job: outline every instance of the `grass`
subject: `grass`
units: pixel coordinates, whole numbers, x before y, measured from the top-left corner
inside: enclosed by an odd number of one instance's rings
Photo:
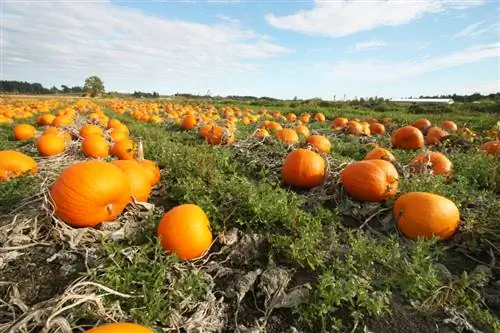
[[[490,282],[500,279],[500,270],[495,264],[494,258],[500,259],[500,227],[500,174],[498,159],[473,149],[465,151],[453,146],[446,153],[454,165],[452,178],[425,174],[408,176],[400,181],[400,192],[427,191],[449,197],[459,207],[463,221],[459,238],[444,242],[434,240],[411,242],[400,235],[391,221],[384,227],[382,221],[385,215],[381,213],[369,223],[357,220],[358,229],[347,222],[351,217],[343,215],[333,199],[321,199],[312,192],[296,190],[283,185],[280,179],[281,164],[290,148],[271,140],[259,144],[247,139],[256,127],[238,125],[237,144],[233,147],[213,147],[208,145],[193,131],[182,131],[175,125],[137,122],[128,115],[119,116],[98,100],[107,114],[126,123],[132,134],[144,142],[146,158],[157,161],[162,169],[161,190],[152,199],[157,208],[149,215],[146,230],[123,241],[105,240],[100,246],[102,260],[98,266],[89,269],[86,275],[89,279],[120,292],[134,296],[126,299],[111,295],[104,297],[105,308],[119,307],[124,314],[122,318],[142,323],[154,328],[171,327],[176,318],[191,318],[199,309],[199,304],[213,301],[214,295],[225,298],[225,306],[235,311],[225,284],[205,267],[182,263],[174,256],[166,255],[157,242],[155,228],[163,212],[180,203],[194,203],[202,207],[210,218],[214,236],[238,228],[243,234],[258,234],[263,237],[267,250],[249,264],[233,263],[227,270],[242,273],[257,269],[265,270],[270,264],[295,272],[303,278],[294,284],[306,282],[313,287],[303,302],[278,314],[287,318],[285,322],[307,332],[337,332],[369,330],[372,322],[393,316],[395,305],[402,305],[409,311],[437,317],[446,316],[447,309],[455,309],[484,332],[500,330],[500,322],[483,298]],[[427,116],[434,124],[446,119],[452,119],[477,131],[493,127],[494,117],[480,113],[459,111],[451,114],[411,114],[400,110],[387,112],[367,112],[363,110],[314,108],[310,112],[322,112],[330,119],[340,116],[351,118],[391,117],[399,124],[406,124]],[[368,150],[367,140],[345,135],[329,135],[333,148],[328,157],[336,168],[349,161],[362,159]],[[39,190],[37,177],[0,183],[0,211],[5,213],[20,200]],[[252,296],[244,296],[244,321],[247,326],[260,316],[261,300],[256,286]],[[24,144],[7,140],[11,127],[2,126],[0,130],[0,149],[15,149]],[[82,319],[93,322],[104,319],[98,313],[83,310],[72,314],[75,323]],[[392,150],[399,163],[405,166],[418,152]],[[493,276],[472,273],[477,265],[489,266]],[[223,325],[227,331],[235,330],[231,315]],[[376,140],[381,146],[390,148],[388,136]],[[311,124],[311,131],[326,129],[329,125]],[[299,111],[295,109],[280,108],[281,113]],[[278,109],[269,107],[269,113]]]

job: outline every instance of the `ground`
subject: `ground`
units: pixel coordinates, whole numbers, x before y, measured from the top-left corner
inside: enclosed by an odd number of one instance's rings
[[[495,114],[455,108],[446,113],[414,114],[403,108],[381,112],[368,109],[313,107],[306,109],[265,106],[269,113],[323,113],[328,121],[308,123],[311,132],[325,135],[332,142],[332,152],[322,155],[328,162],[329,174],[325,184],[311,190],[299,190],[283,184],[281,178],[282,161],[293,148],[272,138],[260,139],[251,136],[263,121],[248,125],[237,123],[235,144],[225,146],[210,146],[200,137],[197,130],[184,130],[172,119],[155,122],[137,120],[132,109],[163,110],[168,102],[93,99],[89,101],[68,130],[75,130],[88,120],[88,114],[99,110],[127,125],[133,137],[144,144],[145,157],[158,163],[161,169],[161,183],[154,188],[148,204],[139,203],[129,206],[117,221],[94,228],[77,229],[70,227],[53,215],[47,194],[51,184],[65,167],[84,159],[77,136],[62,155],[50,158],[39,158],[32,140],[21,142],[12,140],[12,127],[18,123],[35,123],[36,116],[0,126],[0,150],[14,149],[35,157],[39,166],[38,174],[0,182],[0,332],[80,332],[99,324],[114,321],[133,321],[150,327],[158,332],[402,332],[500,332],[500,165],[498,157],[479,151],[480,144],[492,136],[491,130],[499,119]],[[380,203],[363,203],[353,200],[343,190],[338,176],[348,162],[362,159],[374,142],[393,151],[400,176],[398,193],[421,191],[436,193],[452,200],[460,210],[461,228],[451,240],[408,240],[397,230],[391,212],[393,199]],[[391,149],[390,132],[423,117],[438,125],[443,120],[454,120],[461,128],[465,125],[476,133],[474,140],[454,135],[441,145],[431,148],[446,154],[453,163],[453,175],[444,177],[428,174],[412,174],[407,165],[418,152]],[[215,241],[207,255],[193,261],[183,261],[165,253],[156,236],[156,227],[165,212],[181,203],[196,203],[208,214]],[[368,119],[393,118],[386,126],[389,133],[380,137],[354,136],[331,129],[331,120],[337,117]],[[79,100],[66,99],[52,105],[54,111],[80,104]],[[263,107],[241,103],[229,106],[258,113]],[[213,102],[181,101],[184,105],[198,106],[204,111]],[[228,105],[214,105],[219,111]],[[279,120],[287,127],[294,123]]]

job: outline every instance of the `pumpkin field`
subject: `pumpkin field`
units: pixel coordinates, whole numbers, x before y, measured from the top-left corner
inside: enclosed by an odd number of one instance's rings
[[[206,99],[55,98],[0,96],[0,332],[93,333],[201,332],[280,333],[307,332],[500,333],[500,114],[479,111],[465,104],[448,112],[414,111],[406,105],[384,111],[349,107],[255,105],[244,101],[224,102]]]

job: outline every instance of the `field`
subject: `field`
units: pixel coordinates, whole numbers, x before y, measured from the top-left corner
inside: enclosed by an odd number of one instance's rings
[[[500,149],[492,147],[488,153],[483,143],[499,139],[498,114],[474,111],[464,107],[445,113],[410,113],[407,107],[383,111],[338,107],[311,106],[306,108],[263,106],[183,100],[164,101],[121,99],[48,99],[3,97],[0,107],[0,150],[16,150],[35,159],[38,171],[13,177],[3,173],[0,161],[0,203],[0,332],[83,332],[94,326],[112,322],[135,322],[149,327],[156,332],[375,332],[413,333],[420,332],[500,332]],[[95,123],[111,147],[114,143],[112,120],[129,130],[134,145],[129,155],[157,162],[161,177],[146,200],[133,200],[115,220],[90,227],[74,227],[56,210],[50,190],[65,169],[89,158],[82,151],[82,126]],[[460,212],[459,227],[451,233],[411,239],[399,228],[393,211],[396,199],[409,192],[430,192],[452,200]],[[203,256],[186,261],[163,249],[156,230],[165,212],[186,202],[200,206],[209,218],[213,241]],[[344,169],[377,147],[387,148],[395,157],[393,163],[398,174],[397,191],[379,200],[356,200],[347,188]],[[320,149],[306,142],[307,135],[298,134],[299,142],[286,143],[275,138],[275,122],[286,128],[305,127],[310,133],[327,137],[332,149],[317,152],[325,164],[325,173],[318,186],[303,189],[283,183],[282,169],[287,155],[300,147],[312,152]],[[391,134],[423,117],[436,126],[449,119],[459,127],[419,149],[394,149]],[[452,171],[438,175],[426,166],[418,171],[411,162],[419,153],[441,152],[452,162]],[[36,143],[50,124],[59,126],[57,137],[64,137],[64,150],[42,158]],[[17,124],[33,124],[37,132],[21,141],[12,135]],[[372,123],[384,123],[385,133],[378,135],[365,128]],[[334,118],[358,119],[356,124],[332,126]],[[424,224],[441,219],[439,209],[424,218]],[[40,116],[49,112],[57,116],[57,125],[52,117],[44,124]],[[420,215],[432,209],[411,201]],[[178,239],[182,244],[196,244],[197,238]],[[89,185],[74,179],[77,192]],[[368,176],[358,172],[353,178],[356,183]],[[412,231],[425,233],[424,226],[414,226]],[[208,124],[218,124],[219,134]],[[111,154],[103,160],[116,160]]]

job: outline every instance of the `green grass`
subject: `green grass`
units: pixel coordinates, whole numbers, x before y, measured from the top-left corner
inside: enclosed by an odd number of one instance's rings
[[[265,260],[257,260],[244,269],[266,268],[269,262],[302,273],[313,288],[306,302],[288,311],[293,325],[305,331],[324,332],[346,332],[357,322],[360,328],[370,319],[391,316],[391,305],[397,301],[417,312],[439,316],[443,314],[445,308],[454,308],[467,314],[469,320],[486,331],[500,330],[500,322],[483,302],[482,291],[490,281],[487,276],[471,274],[472,269],[492,253],[500,260],[500,254],[493,244],[500,244],[500,174],[498,159],[473,149],[468,151],[451,148],[446,153],[454,165],[452,178],[422,174],[401,179],[400,192],[427,191],[446,196],[455,202],[461,211],[462,222],[460,238],[445,242],[429,241],[411,242],[398,233],[392,221],[389,229],[381,229],[375,220],[363,229],[348,226],[332,200],[323,202],[311,197],[309,192],[295,190],[280,183],[280,166],[289,149],[272,139],[250,148],[208,146],[194,131],[182,131],[176,125],[139,123],[127,115],[120,116],[105,108],[107,114],[126,123],[134,136],[140,137],[144,144],[146,158],[157,161],[162,169],[161,194],[151,199],[158,207],[149,218],[147,231],[130,239],[119,242],[108,240],[102,244],[104,262],[88,272],[90,278],[117,291],[138,296],[126,299],[109,296],[104,299],[109,307],[116,301],[129,319],[157,328],[167,326],[174,313],[189,313],[191,305],[206,300],[206,295],[215,287],[202,269],[186,270],[174,256],[166,255],[157,242],[155,228],[163,212],[180,203],[196,203],[209,215],[214,236],[235,227],[246,233],[262,234],[270,247]],[[411,114],[401,110],[381,112],[352,109],[311,108],[310,112],[323,112],[330,120],[341,115],[349,118],[392,117],[399,126],[426,116],[435,124],[447,118],[480,132],[492,127],[496,119],[485,113],[459,111],[443,114]],[[367,151],[366,140],[351,136],[331,134],[332,144],[331,159],[339,164],[363,158]],[[39,188],[35,177],[0,183],[0,211],[5,211],[21,199],[30,195]],[[11,128],[0,126],[0,144],[2,149],[14,149],[21,144],[7,140]],[[405,165],[420,152],[392,150],[400,165]],[[246,140],[257,126],[238,125],[237,141]],[[439,265],[454,262],[448,269],[454,277],[443,276]],[[298,114],[306,110],[268,107],[269,111],[293,112]],[[390,148],[389,136],[377,140],[382,147]],[[311,129],[329,129],[327,124],[310,124]],[[500,278],[498,269],[494,269],[495,279]],[[86,313],[92,319],[94,314]]]

